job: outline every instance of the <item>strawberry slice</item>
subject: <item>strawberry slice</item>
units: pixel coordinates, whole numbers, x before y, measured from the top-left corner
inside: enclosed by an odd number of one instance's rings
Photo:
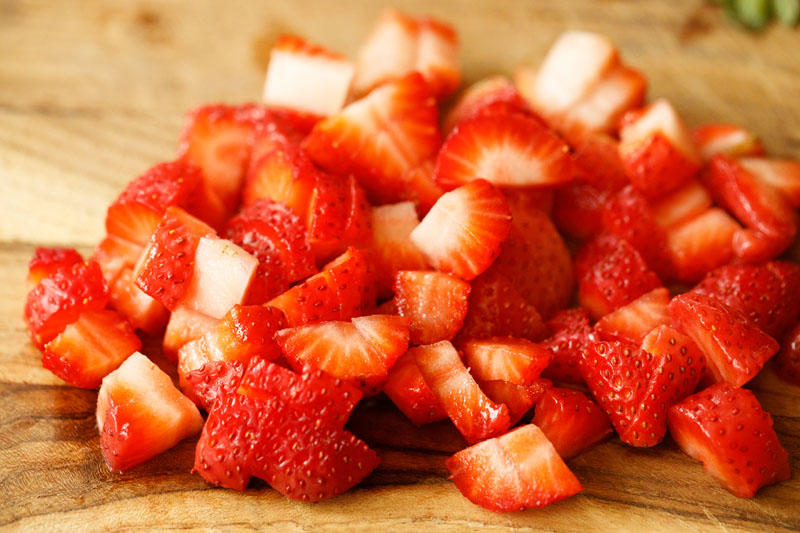
[[[525,100],[520,94],[512,82],[504,76],[497,75],[480,80],[464,90],[442,120],[444,134],[449,135],[455,127],[459,124],[480,116],[519,114],[531,116],[535,116]]]
[[[659,198],[650,204],[652,216],[658,226],[668,230],[704,214],[708,209],[712,207],[713,201],[707,189],[696,180],[691,180],[680,188]]]
[[[797,325],[789,332],[784,339],[781,349],[775,359],[775,364],[776,374],[785,381],[796,386],[800,386],[800,325]]]
[[[467,311],[468,299],[471,288],[469,283],[444,273],[429,271],[416,271],[400,270],[395,277],[395,303],[399,315],[406,317],[410,320],[410,341],[414,345],[431,344],[445,340],[451,340],[462,327]]]
[[[529,385],[521,385],[501,380],[483,381],[478,382],[481,389],[494,403],[506,405],[509,413],[510,427],[520,421],[533,407],[548,387],[553,386],[551,381],[544,379],[538,379]]]
[[[399,270],[424,270],[427,266],[423,255],[410,240],[410,235],[420,222],[412,202],[402,202],[395,204],[372,207],[372,219],[373,237],[369,249],[370,257],[375,268],[376,275],[377,295],[381,300],[393,296],[395,276]]]
[[[171,379],[145,356],[137,352],[132,355],[116,370],[104,378],[98,395],[97,416],[102,452],[110,469],[124,471],[142,463],[172,447],[185,438],[200,432],[203,425],[203,420],[196,406],[173,386]]]
[[[270,53],[270,59],[262,98],[266,104],[285,107],[307,113],[326,116],[336,113],[341,110],[347,98],[354,72],[354,66],[343,56],[296,36],[284,35],[279,38]]]
[[[787,452],[779,442],[769,413],[763,410],[755,395],[749,390],[734,387],[727,383],[718,383],[672,407],[669,412],[669,423],[670,433],[683,451],[691,457],[702,462],[705,470],[715,478],[727,490],[738,497],[753,497],[761,487],[789,479],[791,472]]]
[[[121,239],[112,235],[107,235],[94,250],[91,260],[97,262],[102,270],[104,279],[110,287],[124,269],[129,268],[134,269],[143,251],[143,247],[139,245],[126,240]]]
[[[472,502],[494,512],[505,512],[545,506],[581,492],[582,486],[565,464],[542,431],[532,423],[516,429],[500,437],[484,441],[459,452],[445,461],[451,473],[450,477],[462,494]]]
[[[399,358],[390,371],[384,387],[384,392],[412,423],[419,427],[423,425],[447,418],[447,414],[438,401],[426,383],[417,365],[414,351],[410,350]]]
[[[632,302],[602,317],[595,326],[595,331],[600,340],[618,340],[628,342],[635,345],[639,345],[647,334],[653,329],[660,325],[670,323],[670,317],[668,307],[670,300],[669,291],[665,288],[659,287],[641,296]]]
[[[127,318],[134,329],[140,330],[152,335],[157,335],[163,332],[169,319],[169,311],[160,303],[142,291],[136,284],[132,267],[125,267],[109,286],[109,304]]]
[[[336,175],[354,175],[365,190],[370,201],[377,204],[392,203],[407,199],[403,177],[409,170],[435,154],[441,143],[435,99],[431,98],[427,84],[419,73],[414,72],[400,79],[382,85],[363,98],[348,105],[341,112],[318,123],[303,143],[313,162]]]
[[[28,267],[28,273],[26,279],[26,287],[29,292],[43,279],[65,267],[70,267],[75,264],[83,262],[83,258],[75,249],[61,248],[37,248],[29,262]]]
[[[103,378],[115,369],[133,353],[141,349],[141,342],[126,319],[113,310],[84,311],[77,320],[69,325],[54,339],[45,345],[42,357],[42,365],[68,383],[77,387],[92,389],[99,387]]]
[[[560,382],[582,384],[584,380],[579,368],[579,363],[582,353],[589,345],[597,340],[596,336],[590,324],[588,312],[582,308],[573,308],[558,312],[547,323],[547,327],[553,334],[542,342],[553,354],[552,363],[542,372],[543,376]]]
[[[99,264],[92,262],[80,262],[64,265],[40,281],[27,295],[24,312],[24,318],[32,340],[37,347],[41,348],[53,339],[69,325],[77,320],[82,313],[89,311],[99,311],[106,307],[108,295]]]
[[[765,152],[764,148],[758,136],[739,126],[727,124],[707,124],[694,129],[692,133],[694,142],[698,149],[704,161],[709,161],[714,154],[721,154],[733,157],[763,156]]]
[[[181,347],[190,342],[201,337],[207,332],[211,330],[219,320],[186,307],[179,307],[171,313],[163,339],[163,351],[168,360],[175,363],[178,363],[178,353]]]
[[[305,221],[309,202],[318,178],[322,173],[310,160],[307,153],[299,147],[290,145],[284,145],[269,151],[258,159],[254,161],[247,174],[242,197],[243,206],[249,206],[261,199],[268,199],[286,205],[299,217]]]
[[[695,293],[685,293],[672,299],[669,305],[669,310],[674,322],[694,341],[707,358],[709,374],[715,382],[726,381],[737,387],[751,380],[763,366],[779,349],[778,343],[771,337],[755,326],[746,318],[738,312],[712,297]]]
[[[443,195],[410,235],[411,240],[424,255],[429,264],[439,270],[453,274],[465,280],[471,280],[489,267],[498,255],[511,227],[511,216],[506,199],[501,192],[487,181],[478,179]]]
[[[538,378],[541,373],[551,362],[553,355],[546,347],[527,340],[507,337],[496,337],[483,340],[470,340],[463,343],[461,347],[463,352],[464,362],[477,381],[487,381],[500,380],[519,385],[530,385]]]
[[[414,355],[425,382],[459,431],[470,444],[503,433],[508,430],[510,423],[508,411],[506,405],[493,403],[481,390],[462,362],[455,348],[447,340],[432,345],[422,346],[410,350]]]
[[[768,185],[780,192],[793,208],[800,207],[800,161],[789,159],[748,158],[739,159],[739,163],[750,175],[763,184]]]
[[[444,142],[437,158],[433,179],[446,190],[451,190],[477,178],[482,178],[499,187],[525,187],[560,184],[572,179],[571,160],[567,144],[535,119],[520,114],[479,116],[458,125]]]
[[[611,436],[613,431],[610,421],[598,404],[577,390],[554,387],[546,389],[537,402],[532,423],[538,427],[551,443],[561,458],[567,460],[583,453]]]
[[[335,377],[348,380],[356,380],[369,384],[384,378],[397,359],[407,350],[409,338],[408,319],[391,315],[373,315],[353,318],[350,322],[332,321],[284,329],[277,332],[275,338],[289,361],[296,368],[302,369],[306,365],[322,370]]]
[[[700,214],[667,230],[667,248],[674,277],[679,281],[686,283],[698,282],[708,272],[729,262],[734,259],[733,238],[742,227],[724,211],[718,208],[711,208]]]

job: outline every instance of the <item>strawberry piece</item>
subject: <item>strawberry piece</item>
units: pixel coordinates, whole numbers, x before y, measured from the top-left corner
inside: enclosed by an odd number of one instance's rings
[[[632,185],[650,198],[655,198],[678,188],[700,170],[701,160],[688,129],[673,107],[665,99],[659,99],[645,108],[627,113],[621,120],[619,151]]]
[[[678,224],[667,231],[667,247],[673,274],[678,281],[689,283],[699,281],[708,272],[731,261],[734,257],[733,238],[742,227],[723,210],[716,208],[710,208],[698,216]]]
[[[432,157],[424,160],[420,163],[406,171],[402,178],[405,190],[404,197],[413,202],[415,205],[419,214],[424,215],[430,210],[435,203],[445,192],[434,180],[435,161]]]
[[[199,169],[182,161],[159,163],[131,182],[108,209],[105,226],[108,234],[144,246],[153,232],[169,206],[177,206],[184,207],[192,193],[202,182],[203,176]]]
[[[601,318],[595,326],[595,331],[600,340],[618,340],[628,342],[635,345],[639,345],[647,334],[653,329],[662,324],[670,323],[670,316],[668,310],[668,305],[670,300],[669,291],[663,287],[659,287],[643,295],[626,305]]]
[[[738,497],[753,497],[761,487],[789,479],[791,475],[787,452],[780,443],[773,427],[773,421],[769,414],[763,410],[756,397],[751,391],[734,387],[726,383],[718,383],[674,406],[669,412],[669,423],[670,433],[683,451],[691,457],[702,462],[706,471],[710,474],[727,490]]]
[[[748,158],[739,159],[739,164],[754,178],[762,184],[770,186],[779,191],[794,209],[800,206],[800,161],[787,159],[776,159],[754,158]]]
[[[70,324],[76,321],[82,313],[89,311],[100,311],[106,306],[108,295],[99,265],[94,261],[86,263],[78,262],[63,266],[40,281],[27,295],[24,312],[24,318],[32,340],[39,349],[52,340]]]
[[[243,361],[216,360],[207,362],[182,377],[181,387],[185,394],[198,405],[210,413],[216,407],[216,402],[238,391],[247,366]]]
[[[674,373],[676,366],[667,364],[662,368],[666,371],[673,371],[674,376],[667,375],[671,382],[672,396],[668,398],[668,404],[676,403],[694,392],[699,382],[703,377],[706,371],[706,359],[703,353],[691,339],[679,331],[668,325],[660,325],[652,330],[641,342],[642,349],[649,354],[657,358],[666,358],[668,362],[672,360],[680,360],[681,364]]]
[[[419,427],[423,425],[447,418],[447,414],[438,401],[426,383],[417,365],[414,351],[410,350],[400,357],[389,372],[384,388],[384,392],[412,423]]]
[[[344,108],[341,112],[318,123],[303,143],[313,162],[336,175],[354,175],[366,192],[370,201],[377,204],[392,203],[407,199],[403,177],[409,170],[435,154],[441,143],[437,122],[437,108],[426,83],[419,73],[414,72],[398,80],[385,84]]]
[[[325,116],[337,113],[345,103],[354,73],[354,66],[343,56],[296,36],[284,35],[279,38],[271,51],[263,95],[264,102],[269,105],[281,106],[302,112]]]
[[[613,430],[609,419],[597,404],[581,392],[564,388],[552,387],[547,389],[536,403],[533,424],[540,428],[562,459],[568,460],[588,450],[612,435]]]
[[[423,255],[410,240],[410,234],[419,223],[413,202],[403,202],[395,204],[373,207],[372,214],[373,240],[369,247],[370,257],[375,267],[377,290],[378,297],[382,299],[391,297],[393,293],[395,276],[399,270],[424,270],[427,266]]]
[[[309,202],[319,177],[324,175],[311,161],[305,151],[296,146],[284,145],[268,152],[254,162],[247,174],[242,197],[243,206],[249,206],[261,199],[268,199],[285,205],[291,209],[300,219],[305,221]]]
[[[125,267],[109,286],[109,304],[127,318],[133,328],[155,336],[162,333],[169,319],[169,311],[160,303],[142,291],[136,284],[132,267]]]
[[[295,367],[301,369],[306,365],[324,371],[337,378],[362,381],[368,384],[383,379],[397,359],[407,350],[409,337],[408,319],[391,315],[373,315],[353,318],[350,322],[336,321],[325,322],[284,329],[277,332],[275,338],[289,361]]]
[[[581,306],[587,309],[594,318],[598,319],[627,304],[661,285],[657,276],[647,266],[637,251],[625,241],[612,236],[601,236],[585,246],[580,253],[582,257],[576,259],[576,273],[580,280],[578,288],[578,296]]]
[[[582,384],[584,380],[579,368],[579,363],[582,353],[591,343],[597,341],[596,336],[590,324],[588,312],[582,308],[575,308],[561,311],[555,315],[547,322],[547,326],[553,334],[542,342],[553,354],[552,363],[542,372],[543,376],[560,382]]]
[[[97,412],[98,426],[101,430],[100,443],[105,460],[111,469],[123,471],[142,463],[172,447],[185,438],[200,432],[203,425],[203,420],[196,406],[173,386],[171,379],[145,356],[137,352],[132,355],[116,370],[104,378],[98,395]]]
[[[346,320],[362,314],[369,306],[365,306],[374,283],[374,279],[369,271],[369,258],[366,251],[351,248],[336,260],[330,264],[319,273],[311,277],[270,301],[266,304],[284,311],[288,327],[294,327],[306,324],[335,320]]]
[[[551,362],[553,355],[546,347],[527,340],[507,337],[496,337],[483,340],[470,340],[463,343],[462,347],[464,362],[477,381],[487,381],[500,380],[519,385],[530,385],[538,378],[541,373]]]
[[[615,192],[630,184],[625,169],[619,154],[619,141],[609,135],[599,133],[585,136],[574,146],[573,162],[573,169],[580,178],[604,191]]]
[[[455,348],[446,340],[435,344],[414,348],[408,352],[413,353],[418,367],[426,383],[455,426],[468,442],[472,443],[503,433],[508,430],[510,423],[508,411],[506,405],[493,403],[481,390],[462,362]]]
[[[465,280],[471,280],[489,267],[498,255],[511,227],[511,216],[506,199],[500,191],[485,180],[478,179],[443,195],[410,235],[411,240],[423,254],[430,265],[439,270],[453,274]]]
[[[319,179],[309,202],[307,225],[309,243],[318,261],[326,261],[345,251],[349,245],[364,246],[370,242],[372,233],[370,206],[366,199],[364,191],[352,175],[344,179],[331,176],[327,179]]]
[[[567,144],[535,119],[518,114],[479,116],[468,121],[460,123],[446,139],[437,157],[434,178],[444,189],[451,190],[477,178],[482,178],[499,187],[525,187],[560,184],[572,179],[571,160]]]
[[[756,135],[741,127],[728,124],[707,124],[694,129],[692,133],[694,142],[703,160],[708,162],[714,154],[721,154],[733,157],[764,156],[765,150],[760,140]]]
[[[475,83],[464,90],[442,120],[444,134],[449,135],[458,124],[468,121],[479,116],[494,116],[516,114],[535,116],[524,99],[510,80],[503,76],[498,75],[483,79]]]
[[[532,423],[516,429],[500,437],[482,442],[459,452],[447,459],[446,464],[451,473],[451,478],[462,494],[472,502],[494,512],[505,512],[545,506],[581,492],[582,486],[565,464],[542,431]]]
[[[42,360],[43,366],[71,385],[78,387],[92,389],[99,387],[103,378],[118,367],[127,357],[141,348],[141,342],[126,319],[113,311],[84,311],[77,320],[69,325],[54,339],[45,345]]]
[[[543,212],[549,216],[552,216],[555,199],[555,190],[551,188],[526,188],[522,189],[507,189],[503,191],[512,213],[525,213],[535,210]]]
[[[214,229],[177,207],[169,207],[153,233],[134,272],[136,285],[171,311],[175,310],[183,299],[192,279],[195,266],[195,253],[202,237],[214,234]]]
[[[710,272],[693,291],[713,298],[745,316],[756,326],[777,340],[795,323],[800,315],[800,303],[794,295],[800,294],[800,267],[792,263],[784,262],[772,262],[761,265],[727,265]]]
[[[410,341],[414,345],[431,344],[445,340],[451,340],[462,327],[467,311],[468,298],[471,290],[469,283],[444,273],[428,271],[414,271],[402,270],[397,273],[395,280],[395,303],[399,315],[406,317],[410,320]]]
[[[652,216],[658,226],[665,229],[670,229],[695,218],[701,215],[712,207],[713,201],[708,191],[696,180],[690,180],[687,184],[655,201],[650,204]]]
[[[685,293],[672,299],[669,305],[669,310],[674,322],[693,340],[708,359],[708,369],[714,382],[725,381],[737,387],[743,385],[754,377],[770,357],[777,353],[779,346],[774,339],[755,326],[746,318],[720,301],[706,295],[693,293]]]
[[[511,427],[521,420],[533,407],[548,387],[553,386],[551,381],[543,379],[539,379],[528,385],[521,385],[500,380],[484,381],[479,381],[479,386],[492,401],[498,404],[504,404],[508,408],[510,424]]]
[[[91,259],[99,264],[106,282],[111,287],[122,271],[127,268],[134,269],[143,251],[143,247],[139,245],[126,240],[121,239],[112,235],[107,235],[98,245],[95,249]]]
[[[776,374],[785,381],[796,386],[800,386],[800,324],[789,332],[784,339],[781,349],[775,359],[775,364]]]
[[[37,248],[29,262],[28,267],[28,272],[26,280],[26,287],[29,292],[43,279],[63,268],[70,267],[75,264],[83,262],[83,258],[75,249],[59,248]]]
[[[179,307],[171,313],[163,339],[163,351],[168,360],[175,363],[178,363],[178,353],[181,347],[190,342],[201,337],[207,332],[211,330],[219,320],[186,307]]]

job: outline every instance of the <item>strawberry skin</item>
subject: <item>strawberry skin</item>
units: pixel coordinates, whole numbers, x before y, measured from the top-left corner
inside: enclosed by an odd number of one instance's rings
[[[787,452],[780,443],[773,427],[772,418],[762,408],[754,394],[749,390],[734,387],[727,383],[718,383],[672,407],[669,412],[669,426],[671,435],[686,454],[702,462],[706,471],[719,481],[722,487],[738,497],[753,497],[761,487],[789,479],[791,475]]]
[[[465,280],[471,280],[489,267],[498,255],[511,227],[511,216],[507,201],[501,192],[487,181],[478,179],[443,195],[410,235],[411,240],[423,254],[428,262],[436,269],[453,274]]]
[[[669,305],[669,311],[673,320],[697,345],[707,358],[709,374],[715,382],[726,381],[734,386],[740,386],[751,380],[763,366],[779,349],[778,343],[771,337],[755,326],[740,313],[721,302],[703,294],[685,293],[672,299]]]
[[[597,340],[594,332],[590,324],[588,312],[582,308],[574,308],[559,312],[547,322],[547,327],[553,334],[542,342],[553,354],[552,363],[542,372],[543,376],[560,382],[582,384],[584,380],[579,368],[579,362],[582,354],[589,344]]]
[[[477,381],[488,381],[499,380],[521,385],[530,385],[538,378],[541,373],[551,362],[553,355],[546,347],[524,339],[518,339],[507,337],[496,337],[482,340],[470,340],[463,343],[462,347],[464,362]]]
[[[775,364],[776,374],[785,381],[794,385],[800,386],[800,324],[791,330],[785,337],[780,351],[775,358]]]
[[[467,311],[467,303],[471,288],[469,283],[447,274],[433,271],[420,271],[400,270],[395,277],[395,304],[399,315],[406,317],[410,320],[410,341],[414,345],[431,344],[445,340],[451,340],[462,327]]]
[[[609,419],[597,404],[581,392],[570,389],[552,387],[547,389],[536,403],[533,424],[540,428],[562,459],[567,460],[581,454],[612,435],[613,430]]]
[[[414,351],[410,350],[400,357],[390,371],[384,387],[384,392],[412,423],[419,427],[426,424],[447,418],[447,414],[438,401],[426,383],[417,365]]]
[[[237,392],[241,383],[248,364],[241,361],[216,360],[204,363],[202,366],[189,372],[182,378],[181,387],[185,394],[199,406],[209,413],[215,408],[217,401]]]
[[[617,340],[629,342],[635,345],[639,345],[644,337],[653,329],[662,324],[667,324],[670,320],[668,309],[670,299],[668,290],[663,287],[659,287],[641,296],[632,302],[601,318],[595,326],[595,331],[601,340]]]
[[[542,431],[532,423],[516,429],[500,437],[484,441],[459,452],[445,461],[451,473],[450,477],[462,494],[472,502],[494,512],[505,512],[545,506],[573,495],[582,491],[582,486],[565,464]]]
[[[28,267],[28,272],[26,280],[26,287],[29,292],[43,279],[52,274],[63,267],[68,267],[77,263],[83,262],[83,258],[75,249],[59,248],[37,248],[29,262]]]

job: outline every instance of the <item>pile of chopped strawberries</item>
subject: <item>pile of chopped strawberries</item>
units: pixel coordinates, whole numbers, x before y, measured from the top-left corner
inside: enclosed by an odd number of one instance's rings
[[[745,387],[772,357],[782,376],[800,386],[800,265],[778,257],[795,257],[800,189],[800,161],[769,158],[755,135],[735,125],[706,125],[691,131],[666,99],[645,105],[646,79],[624,63],[610,40],[592,33],[565,32],[536,69],[520,68],[513,82],[501,76],[481,80],[453,96],[460,84],[457,33],[446,23],[387,10],[353,61],[298,37],[282,37],[273,48],[261,104],[207,106],[190,111],[175,160],[156,165],[131,182],[106,212],[107,234],[88,261],[71,249],[39,249],[30,263],[25,319],[44,366],[72,386],[99,389],[97,416],[102,452],[111,469],[126,470],[199,433],[193,471],[211,483],[242,491],[255,476],[290,498],[312,502],[335,496],[362,481],[380,462],[377,453],[346,429],[349,416],[361,398],[383,393],[417,426],[449,418],[469,446],[446,460],[453,482],[470,501],[496,512],[546,506],[583,490],[565,462],[615,434],[632,447],[656,447],[668,434],[730,492],[743,498],[790,476],[788,457],[759,402]],[[171,375],[141,353],[140,334],[161,339]]]

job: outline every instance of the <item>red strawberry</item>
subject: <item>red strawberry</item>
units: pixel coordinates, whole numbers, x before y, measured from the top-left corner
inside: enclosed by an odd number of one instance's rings
[[[668,361],[673,360],[678,360],[682,363],[676,367],[667,363],[662,369],[674,372],[674,376],[667,375],[671,383],[669,385],[672,389],[672,396],[668,398],[668,403],[673,404],[693,393],[706,371],[706,358],[694,342],[688,337],[679,331],[667,325],[660,325],[652,330],[641,342],[642,349],[649,354],[657,358],[664,358]],[[677,368],[677,372],[673,371]]]
[[[451,478],[462,494],[474,503],[495,512],[515,511],[535,507],[542,507],[563,499],[582,491],[582,486],[565,464],[542,431],[530,423],[500,437],[484,441],[459,452],[447,460],[446,464],[451,473]]]
[[[711,196],[705,187],[696,180],[690,180],[687,184],[655,201],[650,204],[652,216],[658,226],[668,230],[701,215],[711,208],[713,203]]]
[[[512,213],[526,213],[530,211],[541,211],[550,216],[552,216],[555,199],[555,189],[547,187],[540,188],[529,188],[507,189],[503,191],[509,205],[509,208]]]
[[[181,387],[185,394],[198,405],[210,413],[215,407],[217,401],[238,391],[248,363],[240,361],[217,360],[204,363],[203,365],[182,377]]]
[[[128,268],[133,269],[136,265],[143,251],[143,247],[139,245],[126,240],[121,239],[112,235],[107,235],[98,245],[95,249],[91,259],[99,264],[106,282],[110,287],[124,269]]]
[[[89,311],[99,311],[104,309],[109,298],[99,265],[94,261],[86,263],[81,262],[65,265],[43,279],[28,293],[24,311],[24,318],[33,342],[40,348],[53,339],[69,325],[77,320],[82,313]]]
[[[384,84],[363,98],[348,105],[338,114],[319,122],[305,140],[304,145],[312,160],[323,168],[338,175],[354,175],[366,192],[370,201],[378,204],[398,202],[407,198],[403,177],[409,170],[435,154],[441,142],[437,121],[436,101],[431,97],[427,84],[419,73],[414,72],[398,80]]]
[[[262,198],[287,205],[301,220],[305,221],[310,199],[317,182],[318,177],[324,175],[311,161],[305,151],[295,146],[287,145],[271,150],[258,159],[254,161],[247,175],[244,187],[242,202],[244,206],[249,206]]]
[[[567,460],[581,454],[612,435],[613,431],[610,421],[601,408],[595,402],[579,391],[563,388],[551,387],[546,390],[541,398],[537,401],[533,420],[533,424],[540,428],[562,459]]]
[[[402,178],[404,183],[405,191],[404,197],[415,204],[417,210],[420,215],[426,214],[445,191],[434,181],[435,159],[429,158],[406,171]]]
[[[521,385],[530,385],[538,378],[544,368],[548,367],[554,355],[545,347],[527,340],[508,337],[496,337],[483,340],[470,340],[463,343],[462,347],[464,362],[477,381],[488,381],[499,380]]]
[[[64,267],[69,267],[77,263],[83,262],[83,258],[75,249],[59,248],[37,248],[29,262],[28,267],[28,272],[26,280],[26,287],[28,291],[32,290],[41,280],[45,278]]]
[[[501,192],[485,180],[477,179],[442,196],[410,235],[411,240],[423,254],[431,265],[439,270],[453,274],[465,280],[471,280],[488,268],[498,255],[511,227],[511,217],[507,201]]]
[[[77,320],[69,325],[54,339],[45,345],[41,364],[65,381],[74,386],[91,389],[99,387],[103,378],[118,367],[127,357],[141,348],[141,342],[126,319],[112,310],[84,311]]]
[[[219,320],[186,307],[178,307],[175,311],[171,313],[164,336],[163,343],[163,350],[166,357],[172,362],[178,363],[178,350],[187,343],[199,338],[214,327]]]
[[[479,381],[479,386],[492,401],[498,404],[504,404],[508,408],[510,424],[512,427],[525,416],[544,393],[553,384],[549,380],[538,379],[529,385],[520,385],[501,380]]]
[[[393,296],[395,274],[401,270],[424,270],[427,266],[423,255],[410,240],[410,234],[419,223],[413,202],[402,202],[402,203],[373,207],[372,214],[373,240],[369,247],[370,256],[376,271],[378,297],[382,299]]]
[[[162,333],[169,319],[169,311],[160,303],[145,293],[136,285],[132,267],[125,267],[109,286],[109,304],[127,318],[134,329],[140,330],[152,335],[157,335]]]
[[[738,159],[739,164],[753,177],[758,181],[779,191],[794,209],[800,206],[800,161],[791,159],[777,159],[751,158]]]
[[[595,186],[603,191],[616,192],[630,183],[619,153],[619,141],[609,135],[603,134],[593,134],[582,138],[580,142],[574,147],[573,162],[573,168],[576,174],[586,182]]]
[[[739,497],[753,497],[761,487],[788,479],[791,475],[787,452],[780,443],[773,427],[772,418],[763,410],[756,397],[751,391],[741,388],[735,388],[727,383],[719,383],[688,398],[669,410],[669,423],[670,433],[683,451],[694,459],[702,461],[706,471],[719,481],[726,490]]]
[[[203,425],[203,420],[195,405],[174,387],[170,378],[146,357],[138,352],[132,355],[116,370],[104,378],[98,395],[97,416],[102,451],[108,466],[114,470],[127,470],[169,449],[185,438],[198,433]]]
[[[516,114],[533,115],[528,105],[508,78],[499,75],[482,79],[464,90],[443,118],[443,131],[447,136],[459,124],[479,116]]]
[[[505,405],[492,402],[481,390],[462,362],[455,348],[446,340],[432,345],[420,346],[409,351],[414,354],[418,366],[426,383],[457,428],[467,441],[471,443],[504,433],[510,425],[508,410]]]
[[[214,234],[214,230],[209,226],[176,207],[169,207],[153,233],[134,272],[137,286],[161,303],[171,311],[175,310],[188,289],[194,273],[195,253],[202,237]]]
[[[775,364],[776,374],[785,381],[794,385],[800,386],[800,324],[789,332],[784,339],[781,349],[775,359]]]
[[[444,273],[429,271],[418,271],[400,270],[395,277],[395,304],[400,315],[410,319],[410,338],[412,345],[429,344],[445,340],[451,340],[462,327],[467,310],[468,300],[471,289],[469,283]]]
[[[447,418],[447,414],[442,407],[426,383],[417,365],[414,351],[409,351],[400,357],[390,371],[384,387],[384,392],[409,420],[419,427],[426,424]]]
[[[670,320],[668,305],[670,300],[669,291],[663,287],[659,287],[641,296],[632,302],[602,317],[595,326],[595,331],[601,340],[619,340],[639,345],[647,334],[656,327],[662,324],[667,324]]]
[[[733,238],[742,227],[723,210],[717,208],[710,208],[704,212],[667,230],[667,247],[674,276],[679,282],[692,283],[700,280],[705,273],[730,262],[734,257]]]
[[[543,371],[542,376],[561,382],[580,384],[584,383],[579,367],[580,356],[589,344],[597,340],[590,324],[588,312],[582,308],[574,308],[559,312],[546,323],[553,335],[542,342],[554,355],[551,364]]]
[[[698,149],[704,161],[709,161],[714,154],[721,154],[733,157],[754,156],[763,156],[765,152],[762,143],[756,135],[741,127],[728,124],[707,124],[694,129],[692,133],[694,142]]]
[[[714,381],[726,381],[738,387],[752,379],[760,370],[769,358],[778,351],[779,346],[775,340],[752,324],[747,318],[716,299],[705,295],[693,293],[685,293],[672,299],[669,305],[669,310],[674,322],[693,340],[708,359],[708,369]]]
[[[385,377],[395,362],[407,349],[409,336],[408,319],[391,315],[373,315],[353,318],[350,322],[336,321],[318,323],[280,330],[275,337],[288,360],[295,368],[302,368],[306,365],[322,370],[335,377],[348,380],[356,380],[370,384]]]

